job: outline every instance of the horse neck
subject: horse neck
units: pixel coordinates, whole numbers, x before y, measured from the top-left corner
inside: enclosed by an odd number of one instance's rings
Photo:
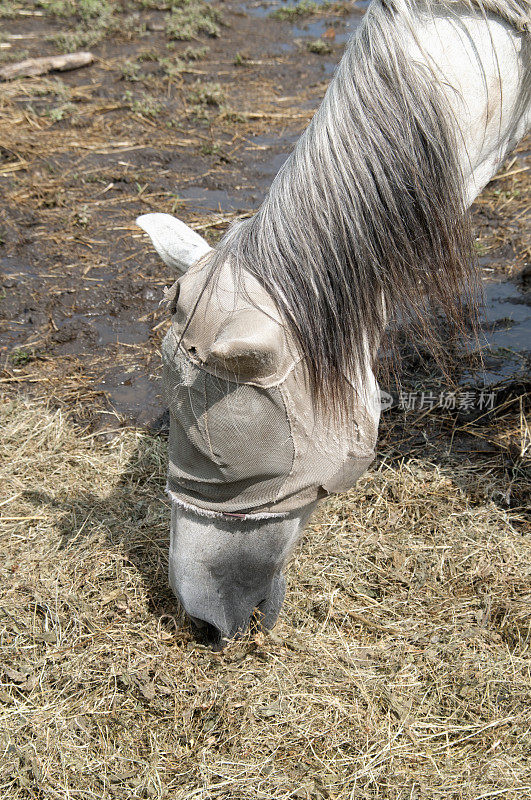
[[[389,315],[410,328],[410,335],[441,355],[441,345],[436,339],[429,303],[446,311],[449,337],[462,329],[474,306],[474,274],[468,218],[465,214],[463,166],[457,134],[456,113],[443,86],[443,74],[431,56],[422,60],[412,58],[412,43],[422,38],[426,17],[404,0],[407,14],[398,13],[382,2],[373,3],[347,51],[316,115],[274,181],[268,196],[254,218],[243,224],[230,241],[237,266],[247,270],[263,284],[292,328],[307,363],[315,390],[342,400],[344,376],[362,373],[377,350]]]

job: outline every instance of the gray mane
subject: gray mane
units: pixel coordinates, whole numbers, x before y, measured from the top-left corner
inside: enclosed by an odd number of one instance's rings
[[[490,0],[476,3],[448,0],[443,5],[424,2],[374,0],[343,58],[320,107],[270,188],[269,194],[254,217],[230,229],[213,256],[212,275],[229,257],[237,274],[246,269],[258,279],[274,299],[298,341],[317,401],[336,411],[345,409],[351,389],[343,377],[363,374],[374,359],[387,325],[398,318],[437,355],[443,350],[433,329],[433,308],[442,308],[454,333],[463,330],[465,318],[474,307],[475,275],[469,224],[455,134],[449,107],[428,69],[413,64],[397,31],[396,18],[443,9],[449,14],[473,7],[481,13],[495,12],[523,30],[528,19],[529,3],[515,0]]]

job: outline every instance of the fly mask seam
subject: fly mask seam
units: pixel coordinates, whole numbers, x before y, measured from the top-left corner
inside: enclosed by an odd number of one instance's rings
[[[209,427],[208,406],[206,394],[207,394],[206,381],[205,382],[205,399],[204,420],[204,424],[205,432],[212,459],[215,460],[215,458],[210,435]]]
[[[217,366],[210,365],[189,351],[182,341],[179,341],[175,354],[176,356],[179,352],[190,361],[193,365],[202,370],[206,373],[217,378],[223,378],[231,382],[255,387],[261,389],[279,388],[284,383],[296,367],[304,361],[300,356],[292,361],[280,377],[274,376],[269,376],[273,379],[269,381],[266,379],[254,380],[250,378],[240,381],[236,380],[237,376],[233,373],[228,372]]]
[[[290,512],[267,512],[245,513],[240,514],[233,512],[222,512],[204,508],[194,505],[185,501],[181,498],[167,486],[165,490],[172,502],[185,510],[200,516],[212,519],[220,519],[224,520],[233,518],[235,519],[259,521],[276,519],[281,520],[286,519],[290,514]]]

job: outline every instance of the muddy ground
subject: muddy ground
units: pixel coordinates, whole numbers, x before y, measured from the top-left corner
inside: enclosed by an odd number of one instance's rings
[[[80,417],[101,415],[103,424],[117,424],[108,413],[142,424],[153,424],[164,408],[159,396],[159,345],[166,328],[165,311],[158,308],[163,287],[175,280],[133,223],[137,215],[153,210],[175,213],[214,242],[231,220],[252,213],[323,94],[335,61],[340,57],[347,19],[342,12],[292,24],[271,17],[259,5],[246,11],[240,3],[220,3],[222,16],[218,38],[202,35],[184,42],[171,39],[164,30],[170,12],[137,8],[135,17],[124,13],[125,36],[115,32],[91,47],[98,60],[91,68],[42,78],[21,80],[2,86],[0,191],[3,197],[0,219],[2,279],[1,344],[4,382],[70,404],[75,399]],[[2,20],[4,57],[27,56],[57,52],[57,44],[50,39],[67,24],[76,29],[77,19],[15,14]],[[324,30],[327,57],[310,52],[305,45]]]
[[[348,36],[360,21],[365,4],[339,3],[323,9],[314,3],[313,13],[295,13],[292,4],[249,2],[192,3],[192,38],[181,42],[169,2],[96,3],[49,0],[41,2],[6,2],[0,12],[0,59],[7,63],[34,56],[90,47],[97,59],[92,66],[76,71],[3,83],[0,92],[0,262],[1,266],[0,347],[2,390],[27,392],[66,406],[93,429],[133,423],[157,428],[165,406],[160,396],[159,344],[167,326],[166,312],[158,307],[163,288],[175,279],[134,224],[136,215],[153,210],[174,213],[215,242],[231,220],[247,216],[257,208],[273,177],[318,105]],[[487,356],[488,383],[526,376],[530,330],[528,296],[520,291],[531,244],[526,236],[527,203],[525,166],[529,144],[524,144],[474,206],[478,254],[488,286],[489,312],[495,350]],[[498,275],[513,277],[515,284],[499,284]]]

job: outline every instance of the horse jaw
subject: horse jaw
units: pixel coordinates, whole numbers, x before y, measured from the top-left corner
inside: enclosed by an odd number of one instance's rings
[[[315,505],[308,506],[288,515],[271,515],[265,518],[249,516],[242,518],[228,516],[200,514],[174,501],[172,506],[169,578],[171,588],[190,618],[210,645],[219,650],[231,639],[244,633],[256,611],[258,622],[264,629],[273,628],[284,601],[285,581],[282,570],[298,540]]]

